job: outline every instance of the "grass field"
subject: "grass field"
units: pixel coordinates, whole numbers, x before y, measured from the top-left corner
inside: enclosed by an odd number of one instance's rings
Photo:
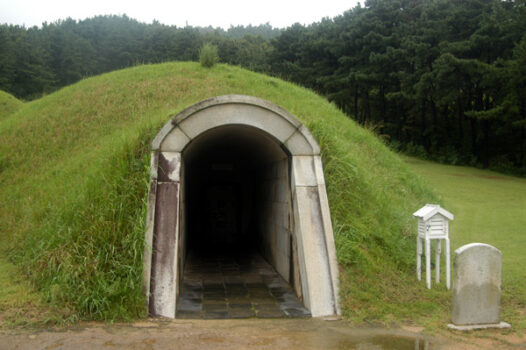
[[[468,243],[478,242],[490,244],[501,250],[503,254],[503,272],[502,293],[503,313],[502,318],[507,321],[512,320],[516,328],[522,329],[526,328],[526,183],[526,179],[509,176],[489,171],[466,167],[444,165],[412,158],[403,157],[413,171],[422,176],[431,188],[440,195],[443,205],[455,215],[455,220],[451,223],[450,231],[452,255],[454,250]]]

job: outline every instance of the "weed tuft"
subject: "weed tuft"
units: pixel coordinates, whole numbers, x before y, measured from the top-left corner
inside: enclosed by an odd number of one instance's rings
[[[218,47],[210,43],[207,43],[200,49],[199,54],[199,59],[202,66],[206,68],[210,68],[214,66],[218,62],[219,58],[218,53]]]

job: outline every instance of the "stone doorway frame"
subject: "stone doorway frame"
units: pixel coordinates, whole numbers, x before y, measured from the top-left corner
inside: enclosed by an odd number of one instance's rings
[[[152,142],[150,175],[143,269],[143,291],[146,296],[150,315],[175,318],[179,279],[182,275],[181,261],[181,221],[184,205],[181,193],[183,189],[183,152],[187,145],[206,131],[228,125],[241,125],[255,128],[275,140],[289,157],[290,177],[290,191],[292,195],[293,219],[293,230],[297,243],[298,264],[304,305],[314,317],[340,315],[338,268],[332,227],[319,146],[307,128],[293,116],[282,108],[268,101],[255,97],[240,95],[225,95],[204,100],[182,111],[165,124]]]

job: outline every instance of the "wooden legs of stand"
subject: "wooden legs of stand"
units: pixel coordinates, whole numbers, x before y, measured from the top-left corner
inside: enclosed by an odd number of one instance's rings
[[[417,278],[420,282],[421,278],[421,266],[422,248],[422,243],[421,239],[417,236],[417,274]]]
[[[432,288],[431,287],[431,239],[423,239],[417,236],[417,279],[421,280],[422,259],[422,255],[425,255],[426,263],[426,284],[428,289]],[[435,258],[435,277],[436,283],[440,283],[440,258],[442,250],[442,245],[441,239],[436,239]],[[446,264],[446,287],[450,290],[450,243],[448,238],[442,240],[444,240]],[[425,241],[425,245],[423,244]]]
[[[429,239],[425,239],[425,248],[426,268],[426,284],[428,289],[432,288],[431,287],[431,260],[430,255],[431,255],[430,251],[431,249],[430,244],[430,240]]]
[[[446,285],[447,289],[450,289],[451,283],[451,275],[450,270],[451,272],[450,263],[450,243],[449,238],[446,238],[445,241],[445,246],[446,266]]]
[[[440,264],[441,246],[441,240],[436,240],[435,257],[435,261],[436,261],[435,266],[436,284],[440,283]]]

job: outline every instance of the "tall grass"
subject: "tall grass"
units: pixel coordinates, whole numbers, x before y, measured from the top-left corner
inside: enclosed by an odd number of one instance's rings
[[[12,256],[25,264],[28,273],[37,281],[47,300],[55,304],[61,304],[70,309],[80,318],[112,319],[116,316],[127,318],[134,318],[144,316],[143,299],[140,293],[140,279],[142,275],[141,255],[143,250],[144,220],[146,213],[146,185],[149,172],[147,167],[149,154],[148,149],[151,138],[151,132],[145,132],[136,139],[120,145],[117,141],[111,145],[113,153],[106,158],[97,171],[88,174],[85,184],[73,193],[74,198],[70,198],[65,205],[52,206],[45,209],[45,218],[35,229],[39,234],[27,234],[17,238],[18,243],[16,249],[12,249]],[[23,249],[30,246],[37,249]]]
[[[150,141],[163,123],[180,110],[209,97],[227,94],[243,94],[261,97],[282,106],[306,124],[321,145],[342,281],[342,303],[346,317],[357,321],[372,318],[386,321],[394,313],[410,318],[443,306],[432,303],[435,294],[427,294],[420,285],[414,285],[413,262],[415,225],[411,218],[411,212],[435,197],[407,167],[370,132],[361,128],[324,99],[308,90],[273,78],[224,65],[206,69],[195,63],[168,63],[160,65],[141,66],[87,79],[36,101],[25,104],[8,118],[0,121],[0,154],[8,155],[0,174],[0,238],[9,243],[8,255],[31,280],[48,302],[64,307],[64,315],[84,319],[131,319],[145,316],[144,301],[141,292],[141,272]],[[415,310],[408,302],[414,300]]]

